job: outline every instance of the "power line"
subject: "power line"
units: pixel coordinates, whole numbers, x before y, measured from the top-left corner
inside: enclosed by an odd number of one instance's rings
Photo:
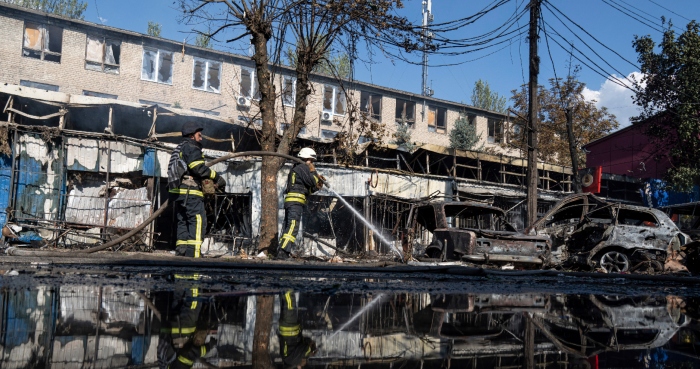
[[[652,3],[672,13],[673,14],[678,16],[688,21],[692,21],[692,20],[681,15],[659,4],[652,0],[648,0]]]
[[[606,0],[602,0],[604,3],[610,6],[624,14],[633,19],[653,29],[658,32],[663,33],[663,31],[645,22],[634,16],[629,14],[629,10],[625,11],[621,9],[617,6],[610,3]]]

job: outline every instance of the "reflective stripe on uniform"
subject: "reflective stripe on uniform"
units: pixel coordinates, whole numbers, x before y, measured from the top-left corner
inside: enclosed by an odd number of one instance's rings
[[[203,243],[202,241],[192,240],[177,240],[176,242],[176,246],[183,245],[191,245],[196,247],[199,246]]]
[[[184,364],[189,366],[193,366],[194,362],[193,360],[190,360],[183,356],[178,356],[177,360],[181,362]]]
[[[285,196],[284,202],[298,202],[302,204],[306,204],[306,197],[304,194],[296,193],[287,193]]]
[[[290,226],[289,230],[282,236],[282,240],[283,240],[281,247],[284,250],[289,242],[295,243],[296,240],[292,233],[296,225],[296,220],[292,220]]]
[[[293,308],[292,302],[291,291],[287,291],[284,296],[287,304],[287,308],[288,310],[292,310]]]
[[[301,328],[300,325],[298,325],[289,327],[281,326],[279,327],[280,335],[287,337],[300,335],[299,334],[301,333]]]
[[[161,331],[163,333],[180,334],[185,335],[194,333],[196,331],[196,327],[189,327],[179,328],[175,327],[173,328],[162,328]]]
[[[184,195],[192,195],[201,197],[205,197],[202,191],[198,190],[187,189],[177,188],[179,189],[175,189],[169,190],[169,193]]]
[[[214,179],[216,175],[216,172],[214,170],[210,170],[210,179]]]
[[[189,168],[192,169],[199,165],[203,165],[206,163],[202,160],[198,160],[190,163],[188,165]]]
[[[196,222],[195,241],[197,242],[195,245],[195,250],[194,257],[198,259],[201,255],[202,233],[202,218],[201,214],[197,214],[196,217]]]
[[[203,345],[202,347],[201,345],[200,356],[200,357],[204,357],[206,355],[207,351],[206,347]]]

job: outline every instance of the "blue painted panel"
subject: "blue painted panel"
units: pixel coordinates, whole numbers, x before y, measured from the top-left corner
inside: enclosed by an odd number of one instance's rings
[[[144,363],[145,351],[145,341],[144,336],[133,336],[132,338],[131,353],[132,365],[140,365]]]
[[[674,191],[668,187],[665,181],[658,179],[649,179],[645,185],[642,195],[643,201],[646,206],[655,207],[659,207],[679,204],[691,202],[700,201],[700,188],[697,186],[694,187],[692,192],[682,192]]]
[[[152,148],[149,147],[145,148],[145,152],[143,164],[143,175],[148,176],[153,176],[160,173],[160,167],[158,161],[157,155],[157,151]]]
[[[10,189],[11,167],[11,157],[7,155],[0,154],[0,227],[6,223],[7,219],[7,214],[6,210],[9,205],[10,197]]]

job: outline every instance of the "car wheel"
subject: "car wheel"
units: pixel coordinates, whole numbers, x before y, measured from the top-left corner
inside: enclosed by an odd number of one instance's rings
[[[617,251],[609,251],[601,255],[600,262],[600,266],[608,273],[619,273],[628,271],[630,263],[628,257],[624,253]]]

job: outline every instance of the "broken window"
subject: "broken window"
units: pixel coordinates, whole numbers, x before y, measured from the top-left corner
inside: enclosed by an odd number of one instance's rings
[[[220,115],[220,112],[215,111],[211,110],[207,110],[194,108],[191,108],[192,111],[200,113],[209,115],[218,116]]]
[[[327,130],[321,130],[321,136],[322,138],[331,139],[336,137],[338,133],[337,131]]]
[[[288,123],[280,123],[280,129],[283,134],[290,126],[290,124]],[[302,127],[299,131],[298,135],[302,135],[306,134],[306,127]]]
[[[170,107],[171,105],[171,104],[159,102],[148,100],[143,99],[139,99],[139,103],[150,106]]]
[[[628,209],[620,209],[618,213],[618,224],[625,225],[629,225],[655,228],[659,226],[658,220],[650,213]]]
[[[49,91],[54,91],[58,92],[59,90],[59,86],[55,85],[37,82],[25,80],[20,80],[20,85],[23,86],[29,87],[46,90]]]
[[[218,93],[220,92],[221,63],[209,60],[194,58],[193,81],[192,87],[195,89],[211,92]]]
[[[86,90],[83,90],[83,95],[110,99],[115,99],[115,100],[119,97],[116,95],[103,93]]]
[[[29,22],[25,22],[23,48],[23,56],[43,60],[60,63],[62,48],[62,28],[54,26]]]
[[[245,68],[241,68],[240,86],[239,91],[241,96],[246,98],[260,100],[260,94],[257,82],[255,78],[255,72],[253,69]]]
[[[283,76],[282,81],[282,101],[284,105],[289,106],[295,106],[295,86],[296,82],[294,78],[290,76]]]
[[[336,115],[345,115],[346,107],[346,102],[345,93],[339,87],[328,85],[324,85],[323,96],[323,111],[332,113]]]
[[[429,107],[428,112],[428,131],[433,132],[444,133],[446,129],[446,119],[447,109],[438,107]]]
[[[141,78],[148,81],[157,82],[167,84],[172,84],[173,62],[173,53],[164,50],[147,48],[144,47],[143,56],[143,60]]]
[[[86,53],[86,59],[85,68],[89,70],[101,71],[114,74],[119,74],[121,41],[110,40],[103,37],[95,36],[87,36]]]
[[[488,121],[488,143],[503,143],[503,121],[489,118]]]
[[[361,111],[367,113],[372,118],[381,121],[381,106],[382,96],[378,94],[368,93],[370,92],[361,91]]]
[[[403,123],[411,124],[415,123],[415,102],[400,99],[396,99],[395,119],[397,123],[405,124]]]

